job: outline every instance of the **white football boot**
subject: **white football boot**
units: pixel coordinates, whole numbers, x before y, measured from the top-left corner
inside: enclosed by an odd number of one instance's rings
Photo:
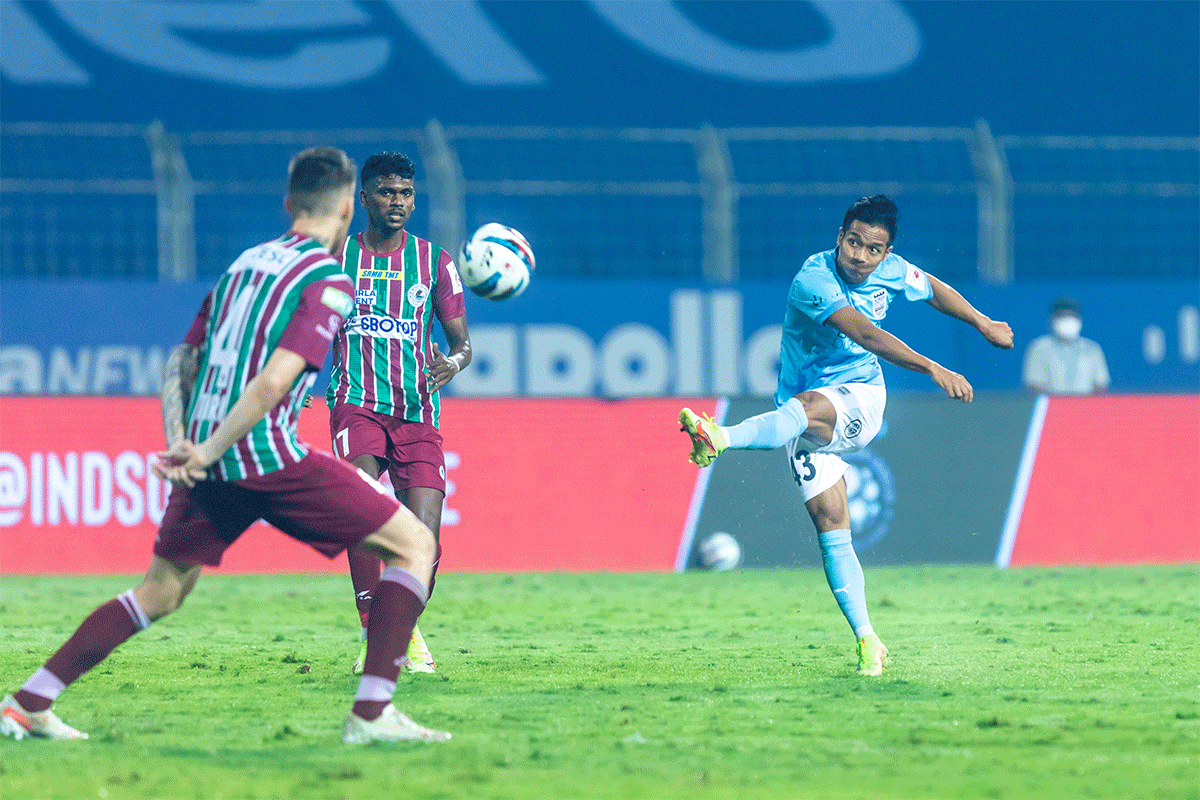
[[[53,711],[48,709],[40,712],[28,712],[10,695],[6,695],[0,703],[0,734],[19,740],[29,737],[33,737],[57,740],[69,740],[88,739],[88,734],[75,729],[62,722]]]
[[[368,721],[351,712],[346,718],[343,726],[342,739],[347,744],[365,744],[373,741],[390,742],[405,742],[410,741],[435,742],[448,741],[451,737],[450,733],[426,728],[416,723],[406,715],[398,711],[394,705],[389,703],[378,718]]]

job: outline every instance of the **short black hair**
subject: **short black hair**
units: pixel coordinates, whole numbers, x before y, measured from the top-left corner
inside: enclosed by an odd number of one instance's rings
[[[1074,298],[1066,297],[1061,297],[1054,300],[1051,305],[1051,316],[1063,312],[1071,313],[1077,316],[1081,316],[1081,309],[1080,305]]]
[[[364,190],[372,178],[394,175],[410,180],[414,178],[415,170],[415,165],[412,159],[405,154],[393,151],[383,151],[371,155],[363,165],[360,176]]]
[[[846,212],[842,225],[843,233],[848,230],[853,221],[859,221],[871,227],[881,227],[889,232],[889,247],[893,244],[896,238],[898,219],[898,209],[895,203],[885,195],[880,194],[867,197],[863,197],[855,201]]]
[[[349,188],[353,189],[355,182],[355,164],[342,149],[331,147],[314,147],[302,151],[294,156],[289,163],[287,195],[293,212],[327,213],[333,210],[333,200],[336,194]]]

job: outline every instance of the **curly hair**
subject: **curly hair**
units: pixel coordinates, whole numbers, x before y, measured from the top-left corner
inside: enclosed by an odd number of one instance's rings
[[[360,175],[362,185],[365,190],[369,181],[374,178],[395,175],[405,179],[413,179],[415,172],[415,166],[413,160],[405,154],[393,151],[383,151],[370,156],[363,165]]]

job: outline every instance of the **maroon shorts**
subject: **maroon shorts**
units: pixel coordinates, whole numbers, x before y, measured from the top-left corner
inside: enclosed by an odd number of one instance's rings
[[[191,488],[173,487],[152,552],[166,560],[218,566],[225,550],[259,518],[331,559],[381,528],[396,512],[400,505],[391,495],[351,466],[324,452],[313,450],[297,464],[259,477],[232,481],[204,481]]]
[[[443,439],[436,427],[427,423],[408,421],[377,413],[352,404],[338,404],[330,412],[331,438],[335,454],[349,462],[366,453],[384,461],[394,489],[398,492],[404,489],[420,487],[433,488],[445,493],[446,485]]]

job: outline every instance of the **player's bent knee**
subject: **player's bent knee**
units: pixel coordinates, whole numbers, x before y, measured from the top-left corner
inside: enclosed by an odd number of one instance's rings
[[[182,605],[188,591],[183,591],[181,587],[171,587],[160,584],[143,584],[134,590],[139,604],[146,615],[151,621],[157,621],[178,610]]]
[[[155,556],[151,566],[144,578],[133,590],[136,598],[143,611],[151,621],[158,620],[179,609],[196,584],[201,568],[197,565],[170,562]]]
[[[397,558],[404,565],[419,573],[430,571],[436,557],[437,543],[430,529],[402,507],[384,526],[364,539],[358,546],[376,553],[387,563]]]

